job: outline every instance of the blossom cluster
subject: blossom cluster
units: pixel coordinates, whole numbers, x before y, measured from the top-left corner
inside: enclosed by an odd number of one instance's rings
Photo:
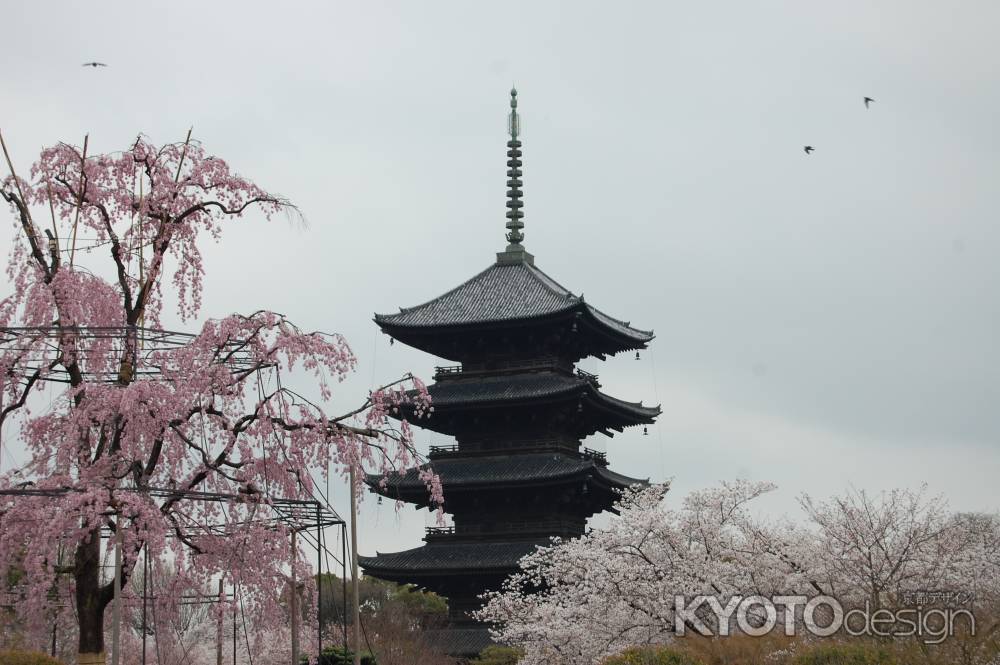
[[[550,663],[588,665],[631,646],[671,642],[676,636],[678,623],[691,618],[678,611],[677,598],[708,597],[718,601],[703,606],[694,623],[706,625],[714,635],[723,633],[708,605],[725,606],[738,597],[835,596],[840,603],[875,608],[899,605],[907,590],[926,588],[965,590],[980,603],[1000,602],[1000,516],[949,513],[941,497],[928,497],[925,490],[897,490],[874,496],[856,490],[824,502],[803,495],[800,500],[806,519],[799,523],[759,519],[749,509],[755,499],[773,489],[769,483],[737,481],[689,494],[676,509],[665,500],[668,485],[626,490],[617,507],[620,514],[607,528],[596,529],[577,539],[557,542],[522,559],[521,572],[509,578],[502,590],[488,594],[480,618],[494,623],[496,639],[525,649],[524,664]],[[801,616],[776,616],[777,625],[803,620]]]

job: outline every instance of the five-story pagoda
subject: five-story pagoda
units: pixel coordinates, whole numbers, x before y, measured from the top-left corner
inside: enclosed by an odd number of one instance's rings
[[[446,512],[452,515],[454,527],[428,528],[423,547],[359,559],[365,573],[382,579],[414,584],[448,598],[450,627],[439,637],[452,655],[473,655],[490,643],[486,628],[469,617],[484,590],[498,589],[504,578],[516,570],[519,559],[555,536],[570,538],[583,534],[588,517],[611,508],[618,490],[642,481],[611,472],[604,454],[580,447],[582,439],[597,432],[610,436],[626,427],[652,423],[660,409],[623,401],[602,393],[597,377],[574,368],[579,359],[644,349],[654,335],[604,314],[542,273],[523,246],[521,147],[516,91],[512,89],[508,144],[507,247],[491,266],[454,289],[422,305],[374,318],[382,330],[396,340],[459,364],[438,367],[430,391],[434,413],[419,425],[455,438],[457,445],[430,447],[429,464],[442,480]],[[416,470],[388,477],[370,476],[366,479],[373,491],[427,508],[429,493]]]

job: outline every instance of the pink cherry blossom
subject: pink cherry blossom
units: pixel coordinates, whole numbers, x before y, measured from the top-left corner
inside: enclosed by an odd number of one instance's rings
[[[63,143],[44,150],[26,180],[4,179],[0,193],[11,208],[15,234],[6,270],[14,292],[0,302],[0,427],[17,434],[30,455],[29,464],[0,476],[0,489],[26,487],[36,494],[0,496],[0,570],[18,577],[12,601],[20,624],[41,643],[54,620],[65,623],[75,612],[79,653],[104,652],[104,616],[114,591],[107,572],[110,533],[122,533],[126,600],[135,598],[128,581],[146,551],[155,571],[168,566],[174,573],[155,601],[159,621],[171,621],[181,595],[213,593],[220,575],[232,595],[213,611],[229,616],[235,603],[258,618],[254,625],[274,627],[288,621],[281,602],[293,566],[300,581],[313,580],[308,561],[289,546],[290,526],[274,519],[274,498],[312,499],[312,469],[356,469],[359,484],[365,468],[384,473],[419,463],[409,422],[391,427],[387,416],[406,401],[420,417],[430,408],[425,384],[410,375],[373,391],[361,405],[331,416],[332,387],[354,369],[356,359],[341,336],[302,330],[281,315],[265,310],[208,321],[182,344],[154,344],[168,293],[183,321],[198,316],[205,270],[199,246],[252,209],[269,217],[295,208],[243,177],[194,142],[156,147],[141,137],[123,152],[84,157],[81,150]],[[312,383],[320,398],[314,402],[281,381],[293,372]],[[438,503],[442,502],[440,481],[430,473],[424,479]],[[66,387],[48,401],[39,392],[57,379]],[[188,492],[217,492],[223,500],[197,501]]]

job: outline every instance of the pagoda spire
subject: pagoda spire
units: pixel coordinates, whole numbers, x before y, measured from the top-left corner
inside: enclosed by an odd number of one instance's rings
[[[509,243],[505,252],[498,255],[498,261],[503,263],[518,262],[533,263],[531,255],[526,252],[522,244],[524,237],[522,230],[524,228],[522,206],[522,171],[520,129],[520,117],[517,110],[517,92],[515,87],[510,90],[510,112],[508,116],[508,131],[510,138],[507,143],[508,168],[507,173],[507,206],[506,238]]]

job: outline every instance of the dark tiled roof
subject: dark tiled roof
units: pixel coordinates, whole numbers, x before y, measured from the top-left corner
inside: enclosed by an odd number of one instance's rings
[[[522,374],[487,376],[440,381],[428,387],[435,407],[465,404],[472,402],[498,402],[554,396],[577,391],[588,386],[589,382],[584,378],[557,372],[535,372]]]
[[[430,630],[425,631],[422,636],[425,640],[441,651],[449,655],[459,657],[471,657],[477,655],[487,647],[496,644],[490,637],[488,629],[484,627],[455,627],[451,628]]]
[[[649,422],[660,413],[659,407],[647,407],[639,403],[628,402],[611,397],[599,391],[590,380],[583,377],[555,372],[533,372],[513,375],[504,375],[440,381],[428,387],[435,409],[453,407],[458,408],[466,406],[534,399],[586,392],[596,398],[597,402],[614,409],[627,412],[641,422]]]
[[[412,308],[402,308],[398,314],[376,315],[376,322],[395,326],[418,328],[518,320],[558,313],[581,306],[603,325],[637,342],[649,342],[654,333],[633,328],[626,322],[615,319],[584,303],[582,296],[574,295],[532,264],[524,262],[509,264],[494,264],[454,289],[430,301]]]
[[[435,460],[432,464],[425,464],[421,468],[432,467],[441,479],[446,491],[456,486],[553,480],[572,476],[590,471],[610,484],[625,487],[642,481],[609,471],[604,467],[589,459],[581,459],[558,453],[536,453],[512,456],[478,457]],[[394,490],[423,492],[426,487],[418,475],[418,469],[410,469],[403,476],[393,475],[388,476],[388,491]],[[380,474],[367,475],[367,483],[377,487],[383,478]]]
[[[377,577],[380,573],[398,571],[424,571],[422,572],[477,570],[513,570],[517,568],[519,560],[526,555],[535,551],[537,545],[549,545],[548,539],[534,541],[447,543],[430,543],[420,547],[393,553],[379,553],[374,557],[359,557],[359,563],[367,573]]]

